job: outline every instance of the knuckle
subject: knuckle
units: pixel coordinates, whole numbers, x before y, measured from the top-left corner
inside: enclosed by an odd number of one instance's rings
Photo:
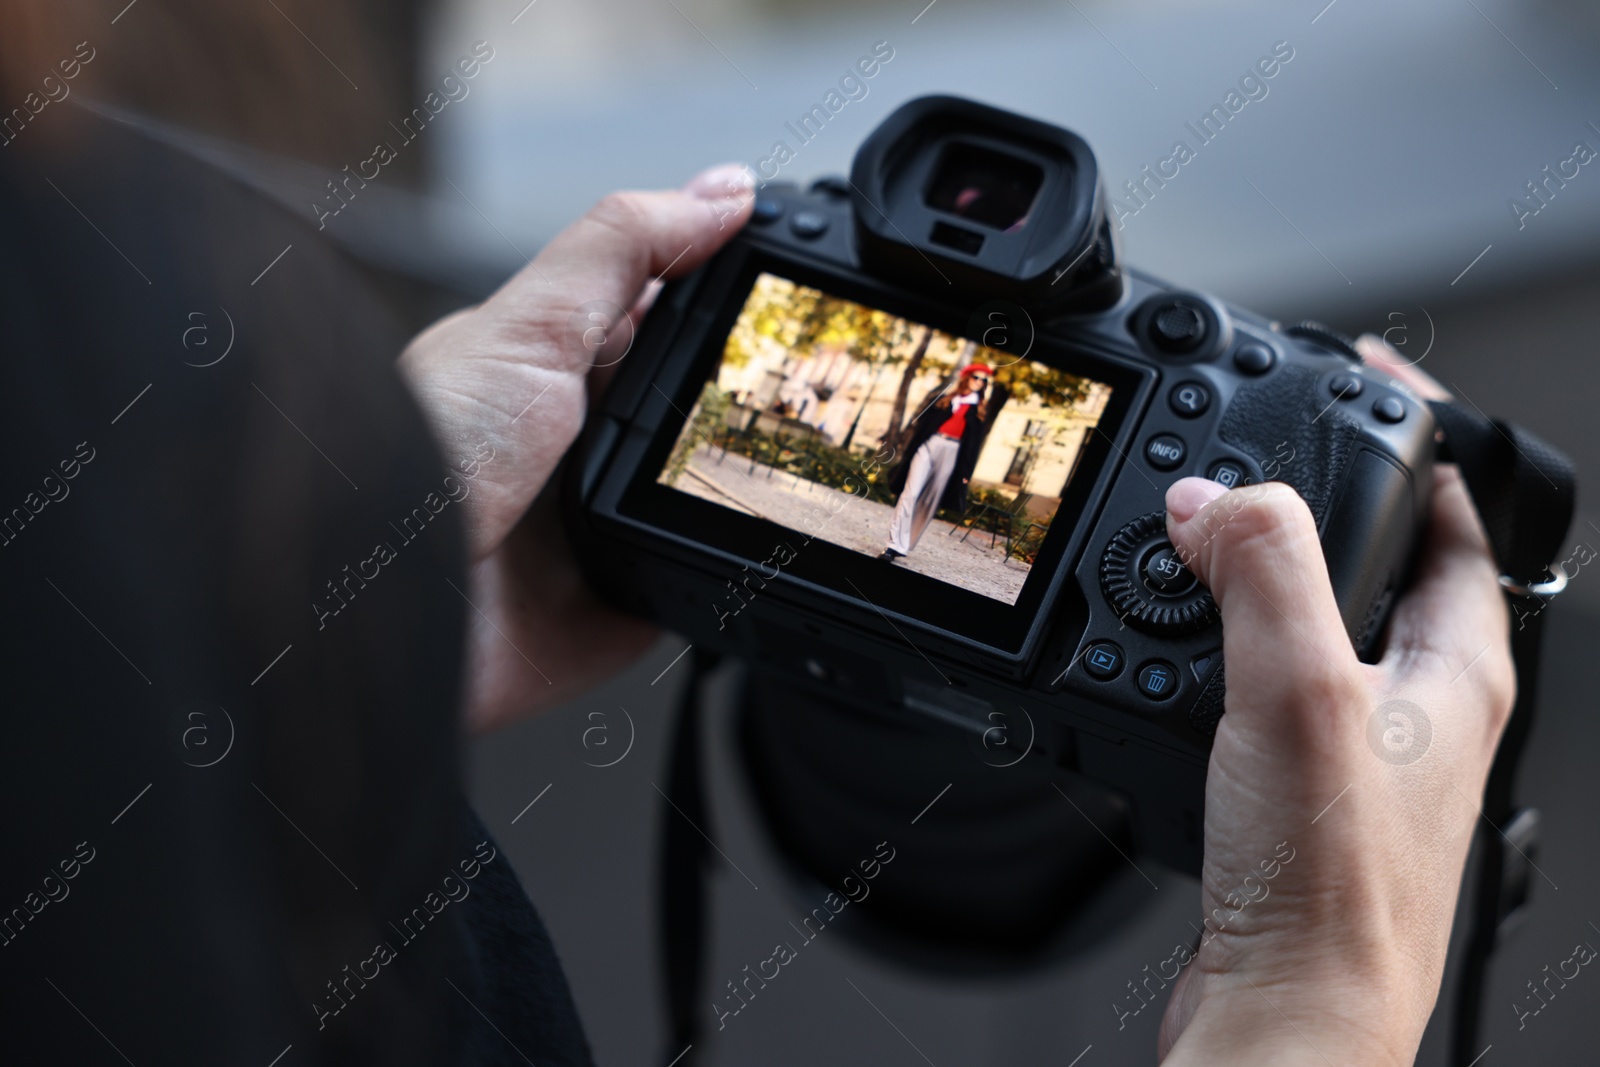
[[[628,237],[635,237],[648,221],[649,213],[643,194],[633,191],[614,191],[601,198],[590,211],[590,218],[598,224]]]
[[[554,354],[561,345],[568,315],[578,298],[578,294],[566,291],[558,281],[556,291],[543,294],[541,299],[520,301],[513,306],[498,308],[494,321],[498,329],[495,335],[504,347],[498,350],[510,355],[518,361],[544,365],[552,363],[556,358]]]
[[[1274,555],[1293,553],[1317,546],[1316,532],[1307,505],[1293,489],[1280,483],[1267,483],[1254,492],[1235,490],[1239,495],[1237,504],[1225,497],[1218,501],[1232,517],[1221,527],[1219,539],[1227,552],[1262,552]]]
[[[1326,660],[1316,656],[1305,657],[1299,675],[1303,681],[1302,696],[1311,705],[1324,709],[1340,718],[1343,711],[1365,709],[1371,700],[1370,694],[1361,680],[1336,669]]]
[[[1496,653],[1485,671],[1483,686],[1483,696],[1488,705],[1489,723],[1494,738],[1498,739],[1508,722],[1517,697],[1517,678],[1508,651],[1502,650]]]
[[[1276,645],[1262,663],[1262,673],[1269,675],[1272,691],[1278,693],[1286,709],[1311,721],[1330,725],[1345,724],[1353,717],[1366,714],[1373,706],[1376,691],[1347,647],[1335,647],[1320,634],[1285,626],[1282,631],[1267,636],[1266,640]]]

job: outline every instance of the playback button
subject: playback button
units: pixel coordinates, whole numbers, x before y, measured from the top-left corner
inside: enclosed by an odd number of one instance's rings
[[[1119,646],[1109,641],[1102,641],[1089,646],[1083,657],[1084,668],[1091,677],[1101,680],[1110,680],[1120,674],[1123,668],[1123,653]]]

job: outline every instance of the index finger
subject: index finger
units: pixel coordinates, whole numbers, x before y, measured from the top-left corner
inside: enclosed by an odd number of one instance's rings
[[[1366,334],[1356,340],[1355,345],[1362,356],[1365,365],[1377,368],[1403,384],[1421,398],[1429,400],[1450,400],[1453,396],[1442,384],[1411,362],[1404,360],[1397,351],[1376,335]]]
[[[541,252],[482,306],[516,338],[534,342],[561,339],[560,350],[552,365],[577,371],[599,361],[569,319],[582,308],[592,307],[609,328],[635,305],[647,282],[656,278],[674,278],[697,268],[724,246],[746,221],[754,200],[752,179],[747,169],[736,165],[705,172],[682,191],[613,192],[549,242]]]

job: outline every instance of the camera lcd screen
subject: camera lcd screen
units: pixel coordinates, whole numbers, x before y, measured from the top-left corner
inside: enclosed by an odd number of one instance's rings
[[[1111,401],[1111,385],[1037,362],[763,271],[755,280],[657,477],[658,484],[732,512],[796,532],[795,545],[820,540],[875,560],[882,567],[910,572],[1006,605],[1016,605]]]

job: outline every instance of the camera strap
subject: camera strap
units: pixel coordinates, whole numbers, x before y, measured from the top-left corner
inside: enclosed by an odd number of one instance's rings
[[[1539,813],[1534,808],[1517,808],[1513,798],[1514,780],[1536,711],[1544,606],[1567,585],[1568,574],[1557,560],[1573,514],[1576,491],[1575,471],[1571,459],[1520,427],[1490,419],[1479,412],[1436,400],[1429,405],[1445,437],[1438,459],[1458,465],[1489,540],[1514,619],[1511,641],[1517,684],[1516,699],[1487,780],[1477,838],[1478,862],[1469,929],[1456,998],[1451,1063],[1466,1067],[1483,1054],[1476,1046],[1489,960],[1502,937],[1514,926],[1528,900],[1539,838]]]
[[[1429,405],[1444,436],[1438,459],[1458,466],[1487,534],[1515,620],[1511,638],[1518,695],[1487,779],[1477,840],[1478,861],[1469,932],[1457,990],[1451,1062],[1466,1067],[1482,1052],[1475,1047],[1489,958],[1528,900],[1539,838],[1538,811],[1516,807],[1513,798],[1514,777],[1532,726],[1537,700],[1543,609],[1565,586],[1569,575],[1557,560],[1573,514],[1576,492],[1575,468],[1568,457],[1520,427],[1490,419],[1479,412],[1436,400]],[[702,990],[707,927],[706,893],[712,829],[703,786],[699,712],[701,684],[721,657],[696,647],[692,654],[671,741],[659,871],[662,963],[669,1013],[669,1030],[661,1064],[687,1067],[700,1058],[692,1053],[701,1036],[695,1000]]]
[[[695,1001],[701,995],[707,937],[706,884],[713,832],[704,791],[700,739],[700,691],[705,678],[721,659],[717,654],[691,646],[688,678],[681,690],[670,745],[665,806],[662,810],[662,842],[658,866],[662,967],[668,1010],[668,1035],[661,1062],[668,1067],[688,1067],[700,1059],[692,1052],[700,1037]]]

